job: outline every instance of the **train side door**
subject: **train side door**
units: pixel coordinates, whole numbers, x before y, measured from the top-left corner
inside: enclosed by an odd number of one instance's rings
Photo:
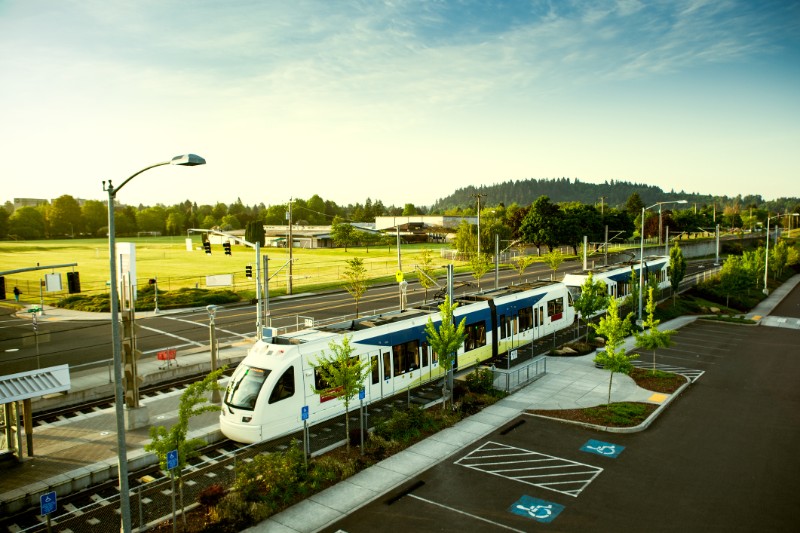
[[[381,369],[380,376],[382,383],[382,395],[385,396],[390,395],[394,393],[393,358],[392,350],[388,348],[381,351],[381,359],[380,363]]]
[[[365,387],[368,391],[367,397],[370,401],[378,399],[382,396],[382,389],[381,368],[382,364],[380,351],[368,353],[369,360],[371,367],[371,371],[365,382]]]

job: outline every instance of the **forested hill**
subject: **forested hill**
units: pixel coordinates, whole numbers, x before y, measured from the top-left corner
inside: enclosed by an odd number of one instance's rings
[[[602,196],[606,205],[622,207],[633,192],[637,192],[645,204],[676,199],[685,199],[692,203],[709,204],[713,201],[727,200],[727,198],[681,192],[664,192],[660,187],[623,181],[610,181],[600,184],[582,182],[578,179],[558,178],[556,179],[534,179],[510,181],[488,186],[475,187],[471,186],[457,190],[450,196],[437,200],[432,207],[431,212],[443,212],[449,209],[458,208],[474,207],[476,202],[475,194],[486,194],[481,200],[484,205],[495,205],[502,203],[507,206],[516,203],[522,206],[529,205],[542,195],[548,196],[552,202],[577,201],[586,204],[599,204]],[[759,196],[741,198],[745,205],[751,202],[760,206],[764,200]]]

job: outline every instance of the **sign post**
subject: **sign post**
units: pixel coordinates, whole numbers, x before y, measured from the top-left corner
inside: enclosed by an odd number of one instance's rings
[[[364,456],[364,430],[363,401],[365,397],[365,388],[361,387],[358,394],[360,405],[359,419],[360,423],[360,454]]]
[[[307,459],[309,454],[310,442],[309,444],[308,427],[307,422],[309,415],[309,407],[306,405],[301,408],[301,418],[303,422],[304,432],[304,464],[307,469]]]
[[[40,496],[40,514],[47,517],[47,529],[48,533],[51,531],[51,523],[50,514],[56,511],[57,507],[57,495],[55,491],[51,491]]]
[[[168,451],[167,456],[167,468],[169,471],[171,483],[171,495],[172,515],[173,533],[176,533],[176,512],[175,489],[175,478],[174,469],[178,467],[178,452],[176,448],[175,450]]]

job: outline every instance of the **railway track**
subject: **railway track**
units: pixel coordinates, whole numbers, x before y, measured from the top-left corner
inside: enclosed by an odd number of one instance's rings
[[[184,484],[184,500],[187,506],[196,502],[200,493],[215,482],[227,486],[234,482],[237,464],[259,454],[283,451],[289,447],[292,441],[302,442],[302,431],[273,440],[248,446],[225,439],[199,449],[197,457],[189,460],[183,472]],[[119,529],[119,492],[116,478],[75,493],[58,497],[58,510],[50,516],[52,531],[90,532]],[[172,491],[171,480],[156,464],[129,473],[132,526],[141,529],[163,521],[172,515]],[[370,426],[391,415],[393,410],[410,404],[430,405],[440,399],[440,384],[429,383],[413,391],[407,391],[372,405],[366,408]],[[344,418],[338,417],[309,428],[309,441],[312,455],[344,444]],[[30,533],[48,530],[45,518],[39,515],[39,507],[33,507],[18,513],[0,518],[0,533]],[[113,402],[107,400],[94,402],[71,409],[57,410],[38,414],[39,425],[53,424],[113,408]],[[150,388],[142,394],[159,394],[176,390],[196,380],[194,378]],[[358,427],[358,409],[350,413],[351,427]]]

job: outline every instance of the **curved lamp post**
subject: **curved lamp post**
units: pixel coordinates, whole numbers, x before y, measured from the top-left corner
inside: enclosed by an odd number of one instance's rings
[[[765,260],[765,264],[764,287],[763,292],[765,295],[769,295],[768,282],[768,270],[769,248],[770,234],[769,225],[769,221],[772,219],[778,218],[786,216],[800,216],[800,214],[796,213],[792,213],[790,214],[781,214],[771,217],[767,217],[766,243]],[[777,243],[777,232],[776,234],[776,245]]]
[[[657,206],[659,207],[659,246],[661,242],[661,227],[662,205],[667,204],[686,204],[688,200],[676,200],[674,201],[670,201],[658,202],[648,207],[643,207],[641,215],[641,233],[640,238],[641,242],[640,247],[640,277],[638,295],[638,318],[637,322],[640,323],[642,319],[642,296],[644,284],[643,264],[644,238],[645,211]]]
[[[114,203],[117,192],[136,176],[155,167],[167,165],[193,166],[205,164],[205,159],[193,153],[174,157],[169,161],[159,163],[146,167],[127,178],[122,184],[115,188],[110,181],[103,181],[103,190],[108,192],[108,229],[110,270],[112,346],[115,387],[115,403],[117,434],[118,462],[120,497],[120,508],[123,533],[131,532],[131,519],[124,414],[123,405],[123,394],[121,359],[121,340],[119,330],[119,318],[118,314],[119,298],[117,291],[117,272],[115,244]]]

